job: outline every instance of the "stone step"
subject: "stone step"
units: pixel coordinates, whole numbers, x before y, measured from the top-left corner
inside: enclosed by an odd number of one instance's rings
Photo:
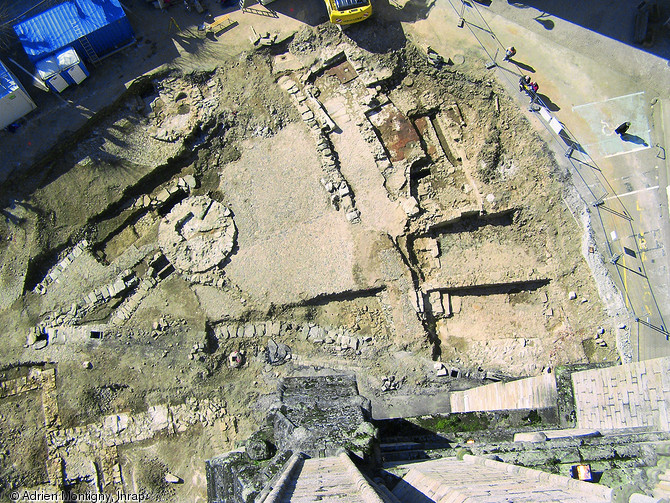
[[[415,449],[413,450],[385,452],[382,453],[382,460],[384,467],[390,462],[402,462],[412,460],[430,459],[431,458],[424,449]]]
[[[425,450],[446,449],[451,448],[453,443],[446,440],[438,439],[426,439],[424,440],[416,439],[412,441],[409,440],[401,442],[384,442],[380,444],[381,453],[388,452],[421,449]]]
[[[380,448],[382,453],[396,451],[412,450],[417,449],[423,448],[423,444],[418,442],[394,442],[390,443],[381,443]]]

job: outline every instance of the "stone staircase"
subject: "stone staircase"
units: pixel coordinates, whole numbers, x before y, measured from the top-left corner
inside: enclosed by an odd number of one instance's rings
[[[603,486],[580,481],[527,468],[520,467],[465,454],[463,461],[453,457],[413,464],[406,475],[395,487],[392,492],[400,501],[418,503],[441,502],[471,502],[506,503],[512,501],[536,501],[562,503],[599,503],[612,501],[612,490]]]
[[[670,500],[670,468],[666,468],[664,471],[658,474],[658,480],[655,485],[652,491],[655,498],[664,498]]]
[[[279,480],[271,493],[265,498],[264,503],[304,503],[317,501],[328,502],[399,503],[388,490],[378,488],[361,473],[345,452],[337,456],[299,460],[294,466],[288,466],[283,477]]]

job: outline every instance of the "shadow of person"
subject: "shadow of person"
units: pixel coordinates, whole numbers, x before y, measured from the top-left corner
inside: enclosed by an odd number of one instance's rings
[[[624,133],[620,135],[620,136],[622,140],[628,142],[645,146],[649,146],[646,141],[642,138],[636,135],[633,135],[628,133]]]
[[[544,19],[540,17],[541,18],[534,18],[537,22],[543,26],[546,30],[551,30],[554,28],[555,24],[552,19]]]
[[[550,111],[555,112],[560,110],[560,107],[554,103],[553,103],[551,99],[545,95],[540,93],[537,93],[538,98],[540,99],[542,104]]]
[[[531,66],[521,62],[510,57],[509,61],[525,72],[530,73],[535,73],[535,69]]]

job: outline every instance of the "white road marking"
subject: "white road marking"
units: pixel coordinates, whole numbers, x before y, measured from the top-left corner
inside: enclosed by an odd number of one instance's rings
[[[619,152],[605,156],[601,157],[604,158],[609,158],[625,154],[633,153],[647,149],[652,148],[649,146],[643,146],[638,148]]]
[[[613,199],[614,199],[618,197],[619,198],[632,195],[651,190],[654,190],[659,188],[658,184],[657,186],[651,187],[646,188],[633,191],[622,194],[617,195],[608,197],[603,200],[605,201]],[[670,189],[670,187],[667,188]]]
[[[585,107],[616,100],[627,98],[639,95],[644,94],[644,91],[640,91],[642,92],[632,93],[627,95],[606,99],[601,101],[593,102],[586,104],[574,106],[572,108],[573,111],[580,108]]]

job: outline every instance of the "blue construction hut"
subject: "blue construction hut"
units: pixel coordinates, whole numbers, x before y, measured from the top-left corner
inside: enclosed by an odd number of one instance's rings
[[[18,38],[30,60],[34,63],[54,55],[69,46],[73,47],[83,60],[95,65],[100,59],[135,41],[131,25],[121,5],[118,0],[71,0],[58,5],[14,26]]]

